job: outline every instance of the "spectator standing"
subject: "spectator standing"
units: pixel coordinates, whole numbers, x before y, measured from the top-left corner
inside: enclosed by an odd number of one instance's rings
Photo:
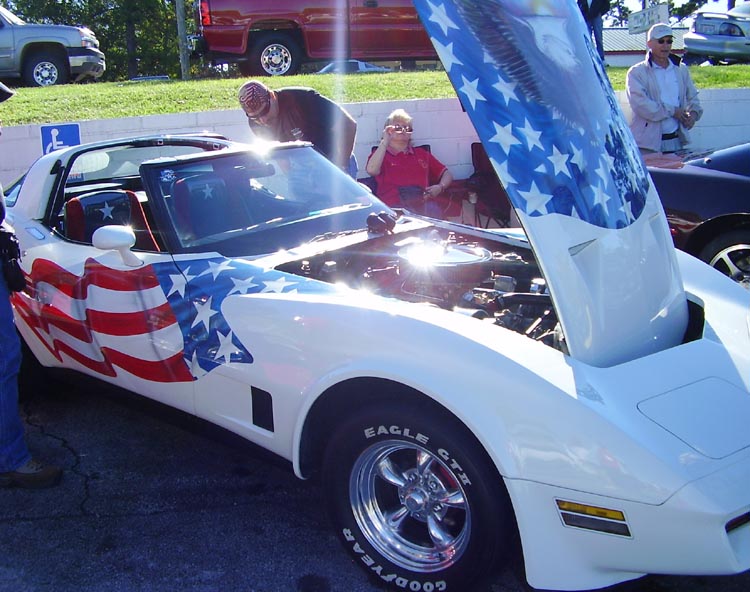
[[[243,84],[239,90],[239,103],[247,116],[249,125],[254,134],[263,139],[281,141],[309,141],[332,162],[355,178],[357,173],[357,166],[353,151],[357,127],[357,123],[344,108],[310,88],[292,87],[272,90],[262,83],[254,80]]]
[[[603,43],[603,17],[611,8],[610,0],[578,0],[578,5],[583,15],[584,19],[593,38],[598,53],[603,65],[606,65]]]
[[[370,156],[365,169],[377,181],[376,195],[389,206],[402,207],[439,219],[443,211],[434,199],[449,187],[454,178],[446,167],[426,149],[412,146],[412,118],[404,109],[397,109],[390,114],[386,121],[380,143]]]
[[[21,352],[20,341],[15,327],[11,305],[9,289],[3,273],[0,273],[0,487],[19,487],[33,489],[50,487],[58,483],[62,473],[61,469],[51,466],[46,466],[31,458],[24,438],[24,427],[19,414],[18,401],[18,377],[21,361]],[[5,204],[1,186],[0,189],[0,222],[5,230],[10,230],[5,223]],[[15,94],[10,89],[0,82],[0,104]]]
[[[671,53],[673,34],[671,27],[663,22],[651,27],[647,35],[648,52],[645,59],[628,70],[626,80],[626,94],[634,116],[629,126],[642,153],[673,153],[685,147],[689,142],[689,131],[702,116],[703,109],[688,68],[677,55]]]

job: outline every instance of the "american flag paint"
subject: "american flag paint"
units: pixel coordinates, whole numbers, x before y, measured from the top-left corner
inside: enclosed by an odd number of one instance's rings
[[[601,63],[592,46],[577,5],[570,0],[415,0],[415,5],[459,97],[515,207],[531,217],[559,214],[580,219],[599,227],[616,229],[631,225],[643,211],[649,185],[648,176]]]
[[[158,382],[190,382],[227,363],[253,363],[252,353],[236,337],[221,313],[223,299],[235,294],[302,292],[317,292],[333,290],[331,286],[255,266],[245,261],[216,257],[180,261],[178,266],[171,260],[148,265],[135,269],[114,269],[91,259],[87,260],[80,275],[46,259],[35,259],[29,277],[30,283],[26,293],[16,295],[13,302],[22,318],[57,359],[72,358],[91,371],[109,377],[118,376],[118,368],[142,379]]]

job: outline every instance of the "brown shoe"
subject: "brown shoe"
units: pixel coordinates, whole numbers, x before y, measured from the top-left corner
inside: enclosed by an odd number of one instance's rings
[[[52,487],[58,484],[62,475],[62,469],[54,466],[44,465],[34,459],[32,459],[14,471],[0,473],[0,487],[17,487],[29,489],[39,489]]]

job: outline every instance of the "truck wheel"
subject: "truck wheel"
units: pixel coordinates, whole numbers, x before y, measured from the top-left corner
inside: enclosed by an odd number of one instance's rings
[[[259,36],[253,47],[250,58],[248,73],[254,75],[266,75],[270,76],[293,75],[299,70],[301,59],[301,51],[298,45],[290,36],[279,33],[267,33]]]
[[[746,288],[750,290],[750,230],[740,229],[724,233],[711,241],[700,251],[699,258],[708,263],[713,267],[732,278]]]
[[[460,423],[445,415],[414,404],[395,403],[362,410],[346,422],[335,432],[326,449],[323,467],[323,482],[329,513],[339,537],[352,557],[382,584],[387,583],[400,590],[443,591],[470,589],[470,583],[488,575],[495,570],[512,538],[514,520],[510,503],[501,479],[488,457]]]
[[[49,86],[57,84],[64,84],[68,82],[69,77],[65,58],[54,52],[46,51],[41,51],[33,53],[26,58],[23,69],[23,78],[25,83],[29,86]]]

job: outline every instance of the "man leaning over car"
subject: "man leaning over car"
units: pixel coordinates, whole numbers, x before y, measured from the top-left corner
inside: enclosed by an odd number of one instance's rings
[[[673,33],[669,25],[660,23],[651,27],[647,36],[648,52],[645,59],[628,70],[626,80],[627,97],[633,113],[630,128],[642,153],[673,153],[685,147],[689,142],[689,131],[702,116],[703,110],[688,68],[677,55],[672,53]]]

